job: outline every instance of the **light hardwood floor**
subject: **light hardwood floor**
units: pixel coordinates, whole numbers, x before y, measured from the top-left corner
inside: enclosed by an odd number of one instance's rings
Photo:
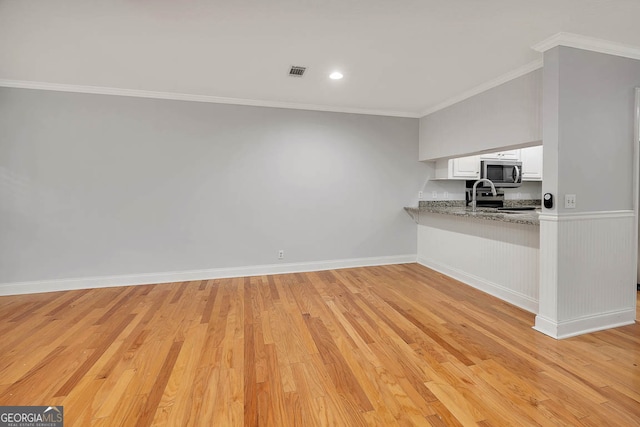
[[[491,426],[640,426],[640,325],[634,325],[558,341],[530,329],[535,316],[419,265],[408,264],[296,274],[0,297],[0,405],[64,405],[66,426],[321,426],[409,426],[414,425],[449,426],[468,425]]]

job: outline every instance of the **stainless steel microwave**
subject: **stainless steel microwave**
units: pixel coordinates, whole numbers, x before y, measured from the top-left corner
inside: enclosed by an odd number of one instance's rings
[[[481,160],[481,178],[488,179],[494,183],[495,187],[508,187],[506,188],[519,187],[522,183],[522,162],[516,161],[492,160]]]

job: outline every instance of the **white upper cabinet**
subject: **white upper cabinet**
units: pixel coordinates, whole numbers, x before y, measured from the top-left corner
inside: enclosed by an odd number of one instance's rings
[[[523,181],[541,181],[543,178],[543,146],[536,146],[522,149],[521,150],[522,171]]]
[[[479,178],[480,174],[480,165],[478,156],[471,156],[450,160],[452,170],[451,175],[456,178],[461,178],[472,179]]]
[[[455,179],[470,180],[479,178],[480,174],[480,156],[469,156],[447,160],[438,160],[436,163],[436,179]]]
[[[519,161],[521,157],[520,149],[513,150],[503,151],[493,153],[481,154],[479,158],[483,160],[485,159],[490,160],[488,159],[495,160],[510,160]]]

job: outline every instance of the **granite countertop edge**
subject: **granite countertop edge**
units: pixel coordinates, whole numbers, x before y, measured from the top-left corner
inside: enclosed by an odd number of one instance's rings
[[[429,213],[449,215],[468,218],[501,222],[539,226],[538,212],[534,211],[524,211],[521,213],[504,213],[481,208],[476,212],[467,209],[464,205],[464,201],[438,201],[437,203],[429,204],[420,203],[422,206],[404,207],[408,214],[413,217],[419,223],[419,215],[423,213]]]

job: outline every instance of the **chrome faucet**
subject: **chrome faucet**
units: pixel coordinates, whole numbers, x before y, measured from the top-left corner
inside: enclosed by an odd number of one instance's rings
[[[476,207],[477,203],[476,198],[477,196],[476,191],[478,184],[482,182],[486,182],[490,184],[492,193],[494,197],[498,194],[497,193],[494,185],[493,182],[488,179],[479,179],[474,183],[472,191],[472,212],[476,212]]]

